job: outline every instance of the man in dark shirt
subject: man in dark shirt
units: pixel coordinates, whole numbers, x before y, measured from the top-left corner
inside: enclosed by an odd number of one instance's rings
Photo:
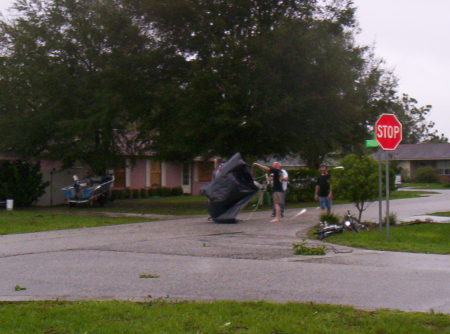
[[[320,169],[321,174],[318,178],[317,183],[315,187],[315,200],[319,200],[320,208],[327,211],[328,215],[331,211],[332,201],[332,195],[331,186],[329,182],[330,176],[328,173],[327,165],[321,164]]]
[[[253,165],[258,167],[264,170],[269,173],[269,177],[273,180],[273,201],[275,209],[275,218],[271,222],[281,222],[281,206],[284,202],[284,192],[282,184],[282,181],[287,181],[287,177],[285,180],[281,168],[281,164],[278,162],[274,162],[271,167],[265,166],[257,163],[253,163]]]

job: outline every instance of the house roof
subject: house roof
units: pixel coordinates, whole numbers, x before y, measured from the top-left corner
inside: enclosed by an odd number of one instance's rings
[[[450,143],[420,143],[418,144],[400,144],[397,149],[389,152],[392,160],[450,160]],[[376,159],[378,157],[379,151],[373,155]]]
[[[306,167],[307,165],[305,161],[299,155],[292,154],[282,157],[274,155],[267,156],[265,159],[263,159],[256,161],[261,164],[267,165],[271,165],[272,161],[279,161],[282,167],[288,169],[295,169],[301,167]],[[337,159],[330,157],[326,157],[323,162],[325,164],[328,166],[337,166]]]

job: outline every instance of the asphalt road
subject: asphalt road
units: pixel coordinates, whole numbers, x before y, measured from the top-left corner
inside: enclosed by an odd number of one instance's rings
[[[239,224],[215,224],[201,217],[102,227],[0,236],[0,300],[73,299],[82,298],[148,300],[157,298],[211,300],[218,299],[291,301],[308,301],[348,305],[366,309],[386,308],[410,311],[430,311],[450,313],[450,256],[362,250],[330,245],[326,256],[293,256],[292,243],[297,242],[304,236],[309,227],[317,223],[319,210],[311,207],[305,214],[295,217],[299,210],[288,210],[282,224],[269,223],[268,212],[239,215],[242,220]],[[401,218],[442,210],[450,210],[450,190],[438,195],[417,199],[391,201],[391,209]],[[367,218],[378,216],[378,205],[373,203],[365,213]],[[337,212],[343,212],[350,206],[342,205],[334,207]],[[27,289],[20,291],[14,291],[17,284]],[[151,274],[154,278],[140,278]],[[307,241],[312,245],[319,241]]]

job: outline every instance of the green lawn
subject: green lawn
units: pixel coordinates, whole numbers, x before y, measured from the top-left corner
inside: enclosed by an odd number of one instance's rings
[[[230,301],[202,302],[179,302],[175,303],[159,301],[144,303],[121,301],[77,301],[73,302],[55,301],[40,301],[36,302],[0,302],[0,334],[20,334],[41,333],[56,334],[83,333],[90,334],[155,333],[180,334],[189,333],[220,334],[233,333],[274,334],[300,333],[305,334],[339,333],[368,334],[450,334],[450,316],[442,314],[406,312],[388,310],[368,311],[357,310],[351,307],[305,303],[238,302]]]
[[[429,191],[419,191],[397,190],[390,193],[390,199],[400,199],[411,198],[424,197],[432,194],[436,194],[439,192]]]
[[[104,207],[95,207],[83,206],[69,207],[65,206],[47,207],[38,207],[23,209],[17,209],[12,211],[0,210],[0,234],[22,233],[74,228],[120,224],[147,221],[152,220],[147,218],[125,217],[109,217],[99,214],[103,212],[150,214],[175,215],[207,215],[207,199],[203,196],[175,196],[171,197],[157,197],[141,199],[125,199],[117,200]],[[407,191],[397,191],[392,193],[392,198],[416,197],[425,195],[429,193],[424,191],[413,192]],[[286,208],[312,207],[317,206],[318,202],[305,202],[301,203],[288,203]],[[254,205],[257,199],[256,196],[244,211],[249,211],[254,210]],[[270,210],[270,206],[261,206],[257,210]],[[336,204],[347,202],[341,200],[337,200],[333,202]]]
[[[419,189],[449,189],[444,184],[440,183],[406,183],[402,184],[402,187],[411,187]]]
[[[444,223],[424,223],[420,224],[415,224],[395,226],[390,226],[390,238],[387,242],[385,227],[381,234],[377,228],[357,233],[346,231],[344,233],[332,235],[324,240],[328,242],[355,247],[371,249],[399,251],[427,253],[446,254],[450,254],[450,224]]]
[[[186,215],[207,214],[207,198],[204,196],[171,196],[169,197],[157,197],[130,199],[119,199],[108,203],[103,207],[90,207],[82,205],[68,208],[67,206],[61,206],[50,208],[44,208],[45,210],[60,209],[62,208],[76,212],[78,211],[89,212],[111,212],[130,213],[151,214],[174,215]]]
[[[0,210],[0,234],[24,233],[31,232],[87,227],[111,225],[147,221],[150,219],[128,217],[110,217],[97,215],[66,214],[47,212],[40,210],[16,210],[12,211]]]
[[[450,212],[448,211],[444,212],[437,212],[431,213],[428,215],[441,216],[446,217],[450,217]]]
[[[45,210],[59,210],[62,208],[66,208],[75,212],[79,211],[98,212],[106,212],[104,211],[127,213],[148,213],[168,215],[195,215],[208,214],[207,209],[207,198],[204,196],[172,196],[170,197],[155,197],[140,199],[120,199],[108,204],[104,207],[91,207],[83,206],[68,208],[65,206],[63,207],[45,208]],[[400,191],[393,191],[390,199],[411,198],[425,196],[436,192],[422,191]],[[287,208],[309,207],[318,205],[318,202],[310,202],[287,203]],[[258,197],[255,196],[244,211],[253,210]],[[340,200],[333,200],[334,204],[348,203],[348,201]],[[270,209],[270,206],[261,206],[259,210]]]

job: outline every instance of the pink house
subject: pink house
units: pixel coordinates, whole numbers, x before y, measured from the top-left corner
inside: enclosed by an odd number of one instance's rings
[[[114,184],[114,188],[128,188],[135,189],[159,187],[182,187],[184,194],[199,195],[203,186],[211,180],[212,172],[216,163],[215,161],[204,161],[196,160],[190,163],[184,163],[161,161],[144,157],[135,160],[132,164],[130,159],[126,159],[125,168],[112,170],[116,180]]]
[[[149,156],[143,156],[132,160],[125,157],[125,168],[121,169],[115,169],[108,171],[115,176],[115,180],[113,188],[120,189],[126,188],[135,189],[162,187],[182,187],[184,194],[200,195],[201,188],[211,180],[212,172],[218,160],[204,161],[197,159],[189,163],[182,163],[162,161],[153,159]],[[44,195],[39,198],[36,204],[42,206],[64,204],[64,196],[61,188],[73,183],[73,175],[83,178],[90,174],[89,168],[81,165],[73,167],[69,169],[62,169],[62,163],[55,161],[41,160],[41,171],[43,175],[43,180],[50,182]],[[12,154],[4,154],[0,153],[0,160],[15,160],[19,158]]]

